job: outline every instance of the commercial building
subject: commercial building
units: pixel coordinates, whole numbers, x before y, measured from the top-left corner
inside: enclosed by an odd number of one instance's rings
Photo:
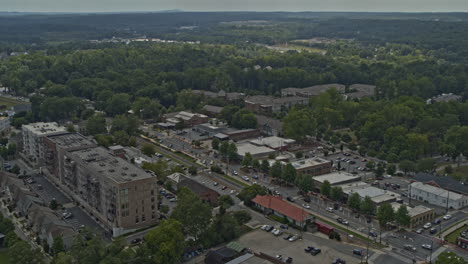
[[[157,207],[157,193],[156,177],[151,173],[147,172],[125,160],[113,155],[106,149],[102,147],[66,151],[60,170],[62,174],[60,187],[89,212],[93,215],[111,231],[114,236],[155,224],[158,218]]]
[[[461,232],[459,237],[457,239],[457,246],[458,246],[464,249],[468,249],[468,227],[465,231]],[[466,225],[465,226],[466,228]]]
[[[380,189],[363,182],[354,182],[352,183],[339,185],[342,189],[345,195],[349,198],[351,194],[356,193],[363,199],[369,196],[375,205],[379,205],[383,203],[396,202],[401,196],[400,194],[386,190]]]
[[[309,87],[303,88],[285,88],[281,90],[281,93],[282,97],[293,96],[307,97],[306,98],[317,96],[329,90],[334,88],[335,89],[340,93],[344,93],[345,91],[345,85],[339,84],[325,84],[323,85],[317,85]]]
[[[257,195],[252,201],[255,205],[259,209],[268,214],[274,214],[281,217],[285,217],[289,222],[301,227],[311,222],[311,220],[314,218],[310,215],[302,208],[297,207],[277,197],[269,195],[265,195],[263,196]]]
[[[263,146],[257,146],[247,142],[243,142],[245,143],[240,143],[236,145],[237,147],[237,152],[240,157],[244,157],[246,153],[250,153],[251,154],[253,158],[259,159],[263,159],[267,158],[270,154],[273,154],[277,152],[273,149]]]
[[[197,195],[198,195],[201,200],[213,206],[217,206],[218,205],[218,201],[220,194],[214,190],[196,181],[184,176],[182,176],[179,180],[177,187],[179,189],[183,187],[187,188]]]
[[[468,205],[468,196],[450,191],[427,184],[420,182],[414,182],[410,184],[409,192],[409,196],[413,199],[421,201],[434,205],[446,208],[455,209],[459,209],[463,208]]]
[[[226,131],[220,133],[213,136],[219,139],[222,140],[230,139],[229,140],[237,141],[254,138],[260,136],[260,131],[256,129],[244,129],[240,130],[236,130]]]
[[[201,114],[182,111],[180,112],[176,112],[164,114],[163,117],[166,123],[178,124],[178,123],[182,122],[184,126],[186,126],[193,127],[193,126],[208,122],[209,121],[209,117],[205,115]]]
[[[331,161],[323,159],[324,158],[313,157],[315,158],[304,159],[296,161],[291,163],[298,173],[302,173],[302,174],[315,176],[330,173],[332,168],[332,164]]]
[[[422,225],[433,220],[435,216],[435,212],[434,209],[430,208],[420,205],[413,207],[407,206],[408,214],[410,217],[410,223],[408,227],[410,228],[414,228],[418,226]],[[403,205],[400,203],[392,202],[391,204],[395,212]]]
[[[287,110],[292,107],[296,105],[307,105],[309,101],[308,98],[295,96],[291,97],[287,97],[277,98],[270,96],[266,96],[261,95],[255,96],[248,97],[244,100],[245,108],[254,112],[259,113],[264,113],[268,114],[275,113]]]
[[[468,185],[463,184],[459,181],[455,180],[453,177],[439,176],[428,173],[418,173],[413,177],[412,177],[414,181],[422,182],[423,183],[434,186],[435,187],[444,189],[460,194],[464,195],[468,195]]]
[[[332,187],[333,186],[340,185],[355,182],[357,182],[361,180],[360,176],[353,175],[349,173],[343,172],[334,172],[323,175],[314,177],[313,178],[316,187],[319,188],[326,181],[328,181]]]
[[[246,95],[244,93],[232,92],[226,92],[223,90],[218,91],[220,92],[215,92],[200,90],[192,90],[191,92],[194,94],[202,95],[202,96],[210,98],[215,98],[224,100],[229,101],[234,101],[243,99]]]
[[[275,150],[284,150],[288,149],[288,147],[296,142],[295,140],[291,139],[283,138],[275,136],[271,136],[271,137],[260,138],[252,140],[249,142],[251,143],[258,146],[265,146],[271,148]]]
[[[35,162],[39,161],[40,158],[44,156],[44,151],[42,142],[44,137],[51,135],[63,134],[67,132],[65,127],[61,126],[54,122],[48,123],[41,123],[35,123],[22,126],[23,146],[23,152],[30,161]]]

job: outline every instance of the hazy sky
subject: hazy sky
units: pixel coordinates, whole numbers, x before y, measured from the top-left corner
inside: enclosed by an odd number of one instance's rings
[[[33,11],[56,12],[104,12],[127,11],[153,11],[173,9],[182,9],[186,11],[381,11],[416,12],[468,12],[468,0],[0,0],[0,11]]]

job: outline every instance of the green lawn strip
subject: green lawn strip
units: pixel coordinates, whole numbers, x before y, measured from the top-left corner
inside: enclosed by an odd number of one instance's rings
[[[182,152],[178,151],[174,151],[173,153],[183,159],[185,159],[190,162],[195,163],[196,163],[196,159]]]
[[[457,239],[460,235],[460,233],[467,229],[467,226],[465,225],[463,226],[446,236],[445,239],[447,241],[450,243],[456,244],[457,243]]]
[[[8,250],[7,249],[4,249],[0,250],[0,264],[9,264],[10,262],[8,254]]]

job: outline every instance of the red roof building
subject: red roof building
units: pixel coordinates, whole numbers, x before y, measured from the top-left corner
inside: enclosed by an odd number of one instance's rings
[[[313,217],[307,213],[304,209],[297,207],[277,197],[269,195],[262,196],[258,195],[251,201],[255,204],[255,206],[259,208],[266,213],[272,213],[281,217],[285,217],[292,223],[298,226],[303,227],[305,224],[310,222]]]

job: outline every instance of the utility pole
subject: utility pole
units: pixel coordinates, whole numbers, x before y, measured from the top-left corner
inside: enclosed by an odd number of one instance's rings
[[[433,241],[431,238],[431,245],[430,258],[429,263],[431,264],[432,263],[432,259],[433,247]]]
[[[446,214],[448,214],[449,204],[449,198],[450,192],[451,191],[447,190],[447,195],[446,210]]]

